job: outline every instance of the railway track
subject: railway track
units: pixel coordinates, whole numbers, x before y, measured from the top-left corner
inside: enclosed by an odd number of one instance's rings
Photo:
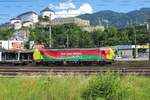
[[[116,68],[114,67],[101,67],[103,68],[99,67],[21,67],[17,66],[19,67],[10,67],[4,68],[0,67],[0,75],[4,76],[7,75],[44,75],[55,74],[53,75],[62,74],[66,74],[70,73],[77,74],[87,74],[85,75],[100,73],[109,72],[107,71],[118,72],[124,74],[131,74],[146,75],[150,75],[150,67],[119,67],[121,68],[117,67]]]
[[[111,65],[101,66],[41,66],[43,65],[36,66],[31,64],[31,65],[22,66],[20,65],[16,66],[8,65],[2,66],[4,65],[0,65],[0,75],[3,76],[9,76],[26,75],[49,75],[66,74],[70,73],[75,74],[82,74],[87,75],[101,73],[107,72],[109,71],[114,72],[118,72],[122,74],[130,74],[145,75],[150,76],[150,62],[117,62]]]

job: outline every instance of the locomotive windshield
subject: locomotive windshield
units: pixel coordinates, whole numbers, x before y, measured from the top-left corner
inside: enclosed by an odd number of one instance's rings
[[[103,50],[99,52],[102,54],[105,54],[105,51]]]

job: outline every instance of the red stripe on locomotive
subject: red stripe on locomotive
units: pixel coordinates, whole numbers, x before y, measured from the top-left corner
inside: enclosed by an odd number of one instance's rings
[[[105,59],[106,59],[106,57],[107,55],[105,54],[109,53],[109,49],[107,48],[102,48],[98,49],[69,49],[71,50],[68,49],[64,50],[66,49],[61,50],[63,49],[58,50],[60,49],[50,49],[48,50],[44,49],[40,49],[40,52],[52,57],[57,58],[62,58],[72,56],[88,55],[93,55],[100,56]],[[105,53],[100,52],[102,51],[105,51]]]

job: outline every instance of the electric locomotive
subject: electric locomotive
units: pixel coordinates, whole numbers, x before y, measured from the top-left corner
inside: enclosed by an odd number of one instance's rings
[[[69,63],[74,64],[101,64],[112,63],[114,60],[114,55],[115,57],[113,50],[110,48],[103,47],[101,48],[90,48],[68,49],[42,49],[44,48],[40,49],[35,49],[33,54],[33,58],[35,62],[39,64],[39,63],[54,64],[71,64]]]

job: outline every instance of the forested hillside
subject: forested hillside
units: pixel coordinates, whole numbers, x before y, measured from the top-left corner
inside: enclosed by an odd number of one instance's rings
[[[112,25],[120,28],[121,27],[125,27],[130,25],[134,25],[137,24],[135,25],[145,24],[146,21],[147,23],[148,15],[150,12],[150,8],[140,8],[142,9],[138,10],[131,11],[127,13],[122,13],[116,12],[109,10],[101,11],[91,14],[85,14],[77,17],[81,17],[79,18],[90,20],[90,21],[92,25],[96,25],[100,24],[105,25],[108,23],[110,25]]]

